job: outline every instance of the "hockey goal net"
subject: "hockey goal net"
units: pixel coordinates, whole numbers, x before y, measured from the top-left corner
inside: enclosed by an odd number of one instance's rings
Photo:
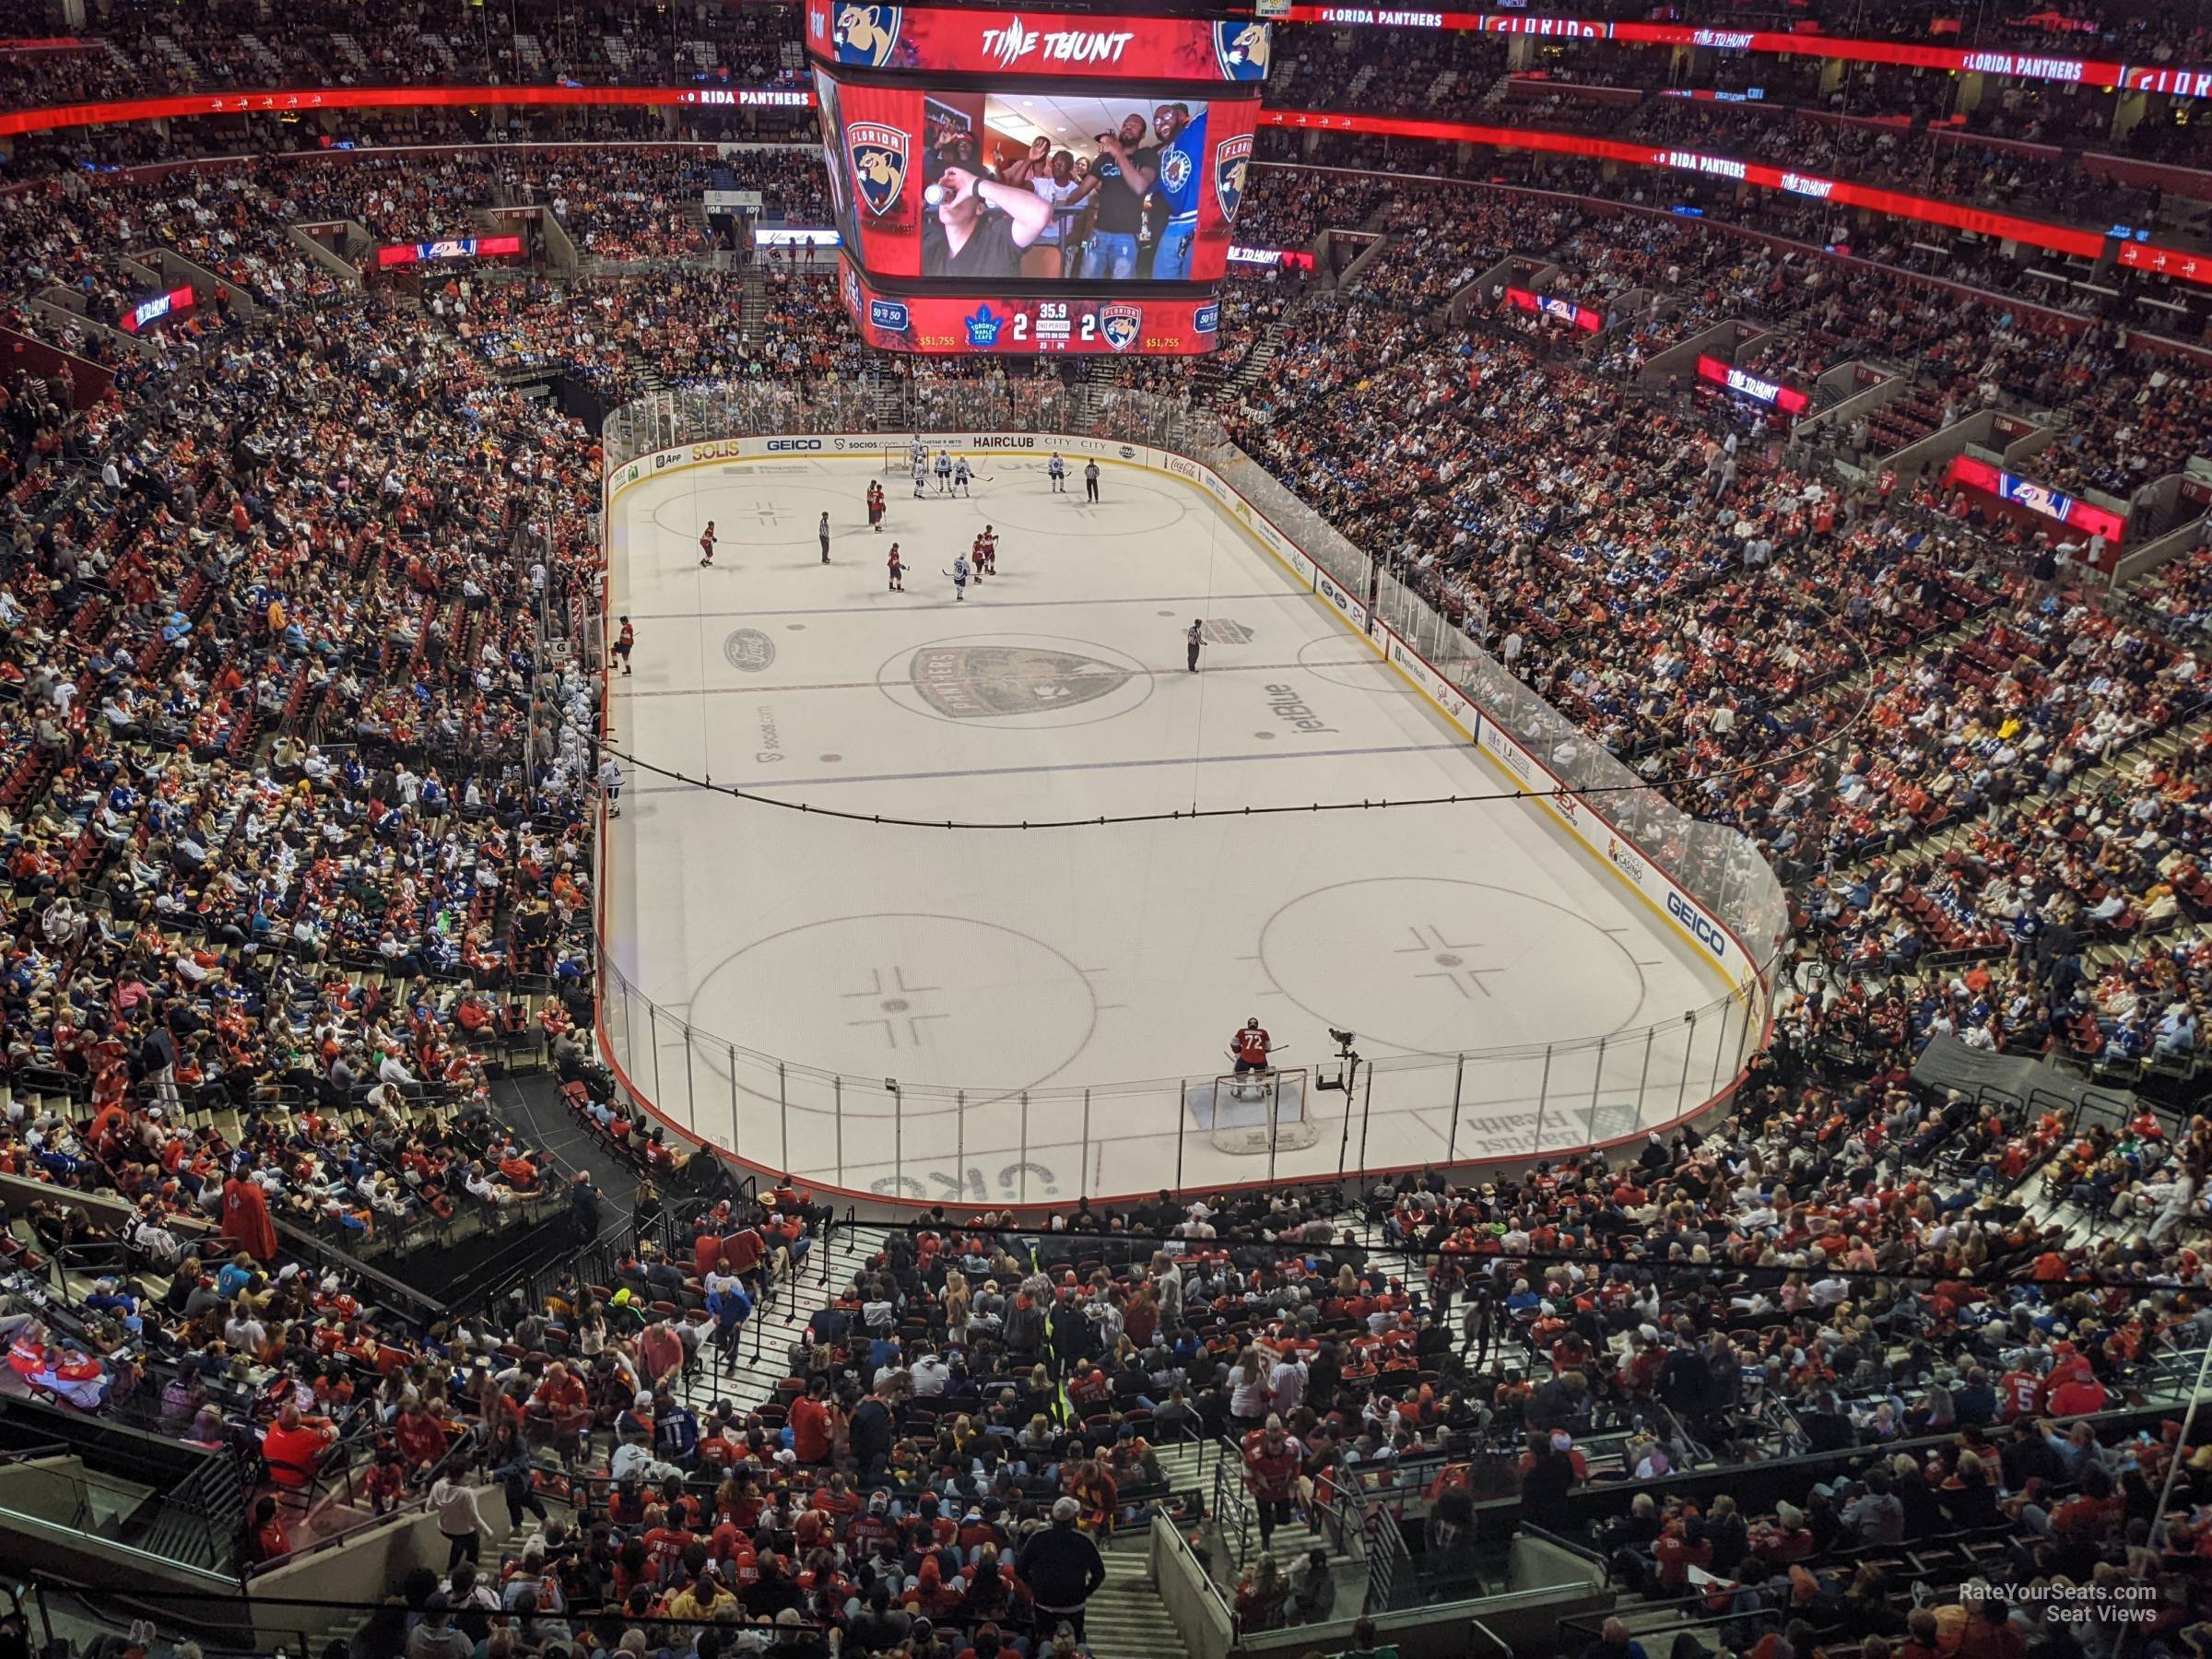
[[[1237,1155],[1259,1155],[1304,1149],[1315,1144],[1320,1132],[1311,1117],[1308,1075],[1303,1067],[1223,1075],[1194,1090],[1191,1104],[1197,1121],[1205,1125],[1211,1144],[1218,1150]]]
[[[912,447],[910,443],[883,446],[878,470],[881,475],[888,477],[912,477]]]

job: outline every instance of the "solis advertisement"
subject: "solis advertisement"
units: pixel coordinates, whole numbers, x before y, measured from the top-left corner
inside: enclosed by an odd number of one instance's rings
[[[1269,24],[1245,19],[1223,21],[1088,14],[851,4],[843,0],[806,0],[806,45],[818,62],[854,71],[912,71],[1023,76],[1073,76],[1198,82],[1260,83],[1267,74],[1271,43]]]
[[[841,289],[847,312],[867,344],[883,349],[929,355],[1194,355],[1212,351],[1218,341],[1219,308],[1211,298],[1166,298],[1134,284],[1123,298],[1072,292],[1063,299],[1030,291],[1012,297],[990,290],[889,294],[878,291],[846,255],[841,262]]]
[[[1243,199],[1258,112],[1257,100],[1164,93],[957,90],[879,81],[846,82],[818,70],[818,101],[839,226],[867,273],[887,279],[946,279],[970,285],[1008,282],[1215,282],[1224,276],[1231,232]]]

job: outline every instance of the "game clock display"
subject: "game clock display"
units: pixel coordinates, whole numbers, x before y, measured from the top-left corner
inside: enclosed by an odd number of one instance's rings
[[[841,287],[847,312],[867,344],[884,349],[930,355],[1006,354],[1196,355],[1212,351],[1218,344],[1219,307],[1212,298],[1169,300],[1139,288],[1124,290],[1126,298],[1055,297],[984,294],[884,295],[868,285],[848,256],[841,262]]]

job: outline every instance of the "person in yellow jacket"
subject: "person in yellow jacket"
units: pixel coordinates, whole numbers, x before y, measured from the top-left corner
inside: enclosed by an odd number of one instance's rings
[[[712,1621],[723,1608],[736,1608],[739,1600],[722,1584],[711,1567],[704,1570],[669,1602],[669,1618],[679,1620]]]

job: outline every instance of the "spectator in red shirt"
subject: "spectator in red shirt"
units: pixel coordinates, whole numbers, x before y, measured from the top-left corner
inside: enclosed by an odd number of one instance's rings
[[[588,1393],[564,1361],[556,1360],[548,1368],[531,1401],[533,1410],[545,1416],[564,1455],[572,1455],[579,1450],[593,1420]]]
[[[443,1428],[424,1405],[418,1401],[402,1411],[394,1426],[394,1441],[406,1468],[418,1471],[436,1464],[446,1453],[448,1442]]]
[[[1712,1545],[1699,1532],[1693,1535],[1691,1523],[1679,1515],[1666,1522],[1653,1548],[1662,1591],[1670,1594],[1678,1592],[1686,1582],[1690,1567],[1709,1568],[1712,1558]]]
[[[2029,1650],[2025,1640],[2009,1623],[2010,1603],[1992,1594],[1970,1604],[1967,1621],[1960,1633],[1951,1659],[2027,1659]]]
[[[2004,1373],[2000,1380],[1997,1393],[2001,1415],[2006,1423],[2030,1418],[2039,1414],[2043,1401],[2044,1383],[2041,1376],[2024,1364]]]
[[[1257,1508],[1263,1548],[1277,1525],[1288,1518],[1298,1493],[1297,1484],[1305,1451],[1299,1441],[1286,1433],[1281,1418],[1270,1414],[1262,1428],[1246,1435],[1242,1449],[1245,1481]]]
[[[799,1463],[809,1465],[827,1463],[831,1451],[832,1412],[826,1399],[827,1379],[818,1376],[811,1381],[808,1394],[794,1402],[787,1418],[793,1432],[793,1449]]]
[[[256,1560],[262,1562],[273,1561],[288,1554],[291,1547],[287,1530],[282,1524],[275,1499],[265,1496],[259,1500],[253,1512],[252,1524],[252,1542]]]
[[[288,1489],[298,1489],[309,1485],[335,1433],[327,1423],[304,1419],[296,1405],[288,1403],[280,1408],[276,1422],[263,1433],[263,1452],[273,1483]]]
[[[2072,1418],[2101,1411],[2105,1406],[2109,1392],[2095,1377],[2087,1359],[2077,1358],[2052,1382],[2045,1400],[2045,1414],[2058,1418]]]

